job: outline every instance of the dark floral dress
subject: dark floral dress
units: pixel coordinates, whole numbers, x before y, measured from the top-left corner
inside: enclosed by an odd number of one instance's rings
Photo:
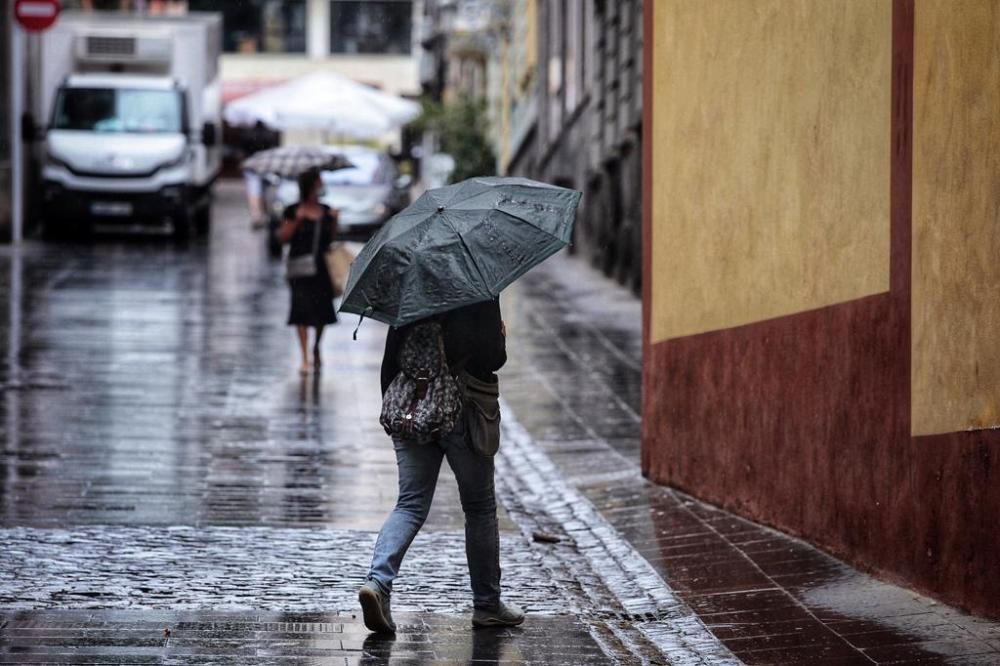
[[[316,247],[315,256],[317,271],[314,276],[289,279],[291,302],[287,325],[301,325],[315,327],[336,323],[337,319],[333,304],[334,295],[331,281],[323,254],[333,240],[335,221],[330,209],[324,205],[322,219],[318,222],[321,226],[319,242]],[[316,220],[305,219],[289,242],[289,256],[301,256],[313,252],[314,248]],[[291,220],[295,218],[297,205],[287,207],[284,213],[284,219]]]

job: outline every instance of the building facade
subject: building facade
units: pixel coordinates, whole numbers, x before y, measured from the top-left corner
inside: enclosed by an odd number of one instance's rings
[[[497,42],[497,31],[507,12],[509,3],[492,0],[425,0],[418,28],[420,50],[420,81],[423,94],[432,100],[446,103],[464,97],[482,99],[487,98],[490,84],[488,76],[492,50]]]
[[[423,12],[421,0],[188,0],[71,0],[62,4],[74,8],[180,14],[189,11],[222,12],[224,21],[223,55],[221,63],[224,102],[261,88],[322,69],[329,69],[395,94],[411,96],[420,93],[414,26]]]
[[[10,51],[12,23],[12,11],[7,11],[5,16],[0,19],[0,240],[5,241],[11,239],[12,225],[12,207],[11,203],[12,179],[11,142],[13,120],[10,116],[11,103],[9,97],[11,93],[10,70]]]
[[[594,265],[638,292],[642,277],[641,175],[642,171],[642,63],[643,33],[642,0],[426,0],[423,16],[421,82],[424,93],[443,102],[461,95],[487,99],[498,173],[530,177],[583,191],[573,250],[587,256]]]
[[[770,0],[712,3],[658,0],[647,5],[646,220],[644,309],[643,468],[648,477],[804,538],[861,567],[978,613],[1000,618],[1000,349],[995,342],[1000,326],[1000,180],[1000,60],[1000,0],[834,0],[789,4]]]
[[[638,292],[642,277],[641,250],[642,246],[641,201],[642,169],[642,69],[643,29],[641,0],[512,0],[504,32],[504,43],[492,52],[494,77],[499,79],[492,102],[500,172],[527,176],[583,191],[573,250],[587,256],[594,265]]]

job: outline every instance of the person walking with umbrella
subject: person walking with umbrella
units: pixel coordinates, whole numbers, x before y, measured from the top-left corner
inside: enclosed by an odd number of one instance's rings
[[[281,226],[276,230],[279,242],[289,245],[287,272],[291,298],[290,310],[287,323],[295,327],[301,355],[300,373],[304,375],[310,372],[310,361],[308,351],[308,328],[316,329],[312,350],[312,367],[318,373],[322,364],[320,345],[324,327],[338,320],[333,304],[334,295],[332,283],[323,254],[332,242],[336,231],[337,212],[319,202],[323,186],[320,169],[311,166],[298,176],[300,202],[284,209]]]
[[[569,242],[580,193],[520,178],[474,178],[459,184],[427,191],[412,205],[394,217],[367,243],[353,263],[341,310],[390,323],[381,370],[383,398],[382,425],[393,438],[399,477],[399,496],[395,507],[379,533],[367,578],[358,593],[366,626],[374,632],[395,632],[390,605],[392,587],[408,547],[428,516],[442,461],[446,458],[456,477],[465,518],[466,553],[473,593],[473,626],[517,626],[525,620],[523,611],[501,600],[499,549],[493,457],[499,446],[498,370],[506,363],[506,332],[501,316],[499,293],[509,284]]]

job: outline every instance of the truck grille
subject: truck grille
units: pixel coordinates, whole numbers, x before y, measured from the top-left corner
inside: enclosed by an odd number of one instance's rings
[[[86,51],[89,56],[131,56],[135,55],[136,49],[136,41],[134,37],[100,36],[92,36],[86,37]]]

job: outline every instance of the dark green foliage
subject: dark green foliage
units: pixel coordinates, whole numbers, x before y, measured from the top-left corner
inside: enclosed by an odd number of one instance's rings
[[[434,132],[439,138],[441,151],[449,154],[454,158],[456,167],[449,181],[457,183],[470,177],[496,175],[496,157],[489,142],[488,133],[487,105],[485,100],[477,100],[467,97],[463,97],[444,105],[428,101],[424,101],[424,114],[415,124],[421,129]]]

